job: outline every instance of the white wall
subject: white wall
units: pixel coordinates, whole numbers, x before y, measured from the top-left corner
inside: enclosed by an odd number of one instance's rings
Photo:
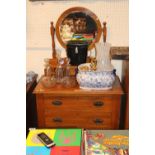
[[[129,8],[128,0],[81,0],[75,1],[77,0],[71,1],[51,1],[31,2],[27,0],[27,27],[26,31],[27,35],[27,57],[26,72],[32,70],[39,74],[39,76],[43,74],[43,67],[44,69],[43,63],[44,65],[43,59],[52,56],[51,44],[50,27],[50,23],[52,20],[55,24],[61,13],[63,13],[66,9],[77,6],[85,7],[89,9],[95,13],[98,17],[101,22],[106,21],[108,30],[107,42],[110,42],[114,46],[129,46],[129,39],[128,35],[129,31],[128,27],[129,25],[129,18],[128,16],[129,12]],[[114,60],[112,62],[114,66],[117,70],[117,74],[121,77],[121,73],[122,67],[121,69],[122,62]],[[56,39],[56,48],[65,51],[60,45]],[[102,42],[102,36],[100,40]]]

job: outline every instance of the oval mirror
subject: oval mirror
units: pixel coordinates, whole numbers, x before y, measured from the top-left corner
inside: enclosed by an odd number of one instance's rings
[[[95,42],[98,42],[101,36],[102,28],[101,29],[101,24],[98,18],[94,13],[87,9],[82,7],[75,7],[71,8],[62,13],[58,20],[56,24],[56,35],[59,42],[65,49],[66,47],[67,42],[71,40],[74,41],[87,41],[89,45],[89,49],[95,48],[94,47]]]

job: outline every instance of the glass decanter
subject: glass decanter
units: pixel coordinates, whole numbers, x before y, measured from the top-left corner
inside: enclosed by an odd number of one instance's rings
[[[58,61],[58,65],[56,69],[56,82],[58,83],[62,83],[63,81],[64,74],[64,70],[62,66],[64,63],[64,59],[62,58],[61,57]]]
[[[63,86],[69,88],[70,87],[74,87],[76,85],[76,81],[74,76],[71,76],[70,71],[71,67],[70,63],[70,59],[68,57],[67,60],[65,61],[67,61],[65,69],[65,75],[63,81]]]
[[[44,87],[49,88],[54,87],[56,83],[56,79],[55,78],[54,73],[49,62],[50,59],[44,59],[45,65],[44,64],[45,68],[44,71],[44,75],[42,79],[41,80],[42,83]]]

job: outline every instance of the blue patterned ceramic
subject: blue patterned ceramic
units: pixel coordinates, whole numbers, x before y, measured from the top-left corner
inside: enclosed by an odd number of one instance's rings
[[[77,81],[80,87],[80,88],[84,89],[88,89],[103,90],[111,89],[113,84],[115,80],[115,75],[116,77],[114,70],[110,71],[84,71],[80,70],[80,69],[81,64],[79,67],[78,73],[76,79],[77,77]],[[86,63],[87,66],[90,66],[88,65],[90,64]],[[84,65],[83,63],[82,65]]]

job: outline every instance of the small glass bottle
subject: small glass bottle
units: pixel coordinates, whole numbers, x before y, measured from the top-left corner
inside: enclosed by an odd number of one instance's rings
[[[44,60],[45,64],[44,67],[45,65],[44,72],[44,76],[41,80],[42,83],[44,87],[49,88],[54,87],[56,83],[56,81],[54,75],[54,74],[50,65],[49,60],[51,60],[47,58],[45,59]]]
[[[47,59],[44,59],[45,64],[44,65],[44,76],[52,76],[52,69],[50,65],[50,61],[49,63],[50,59],[46,58]]]
[[[63,80],[63,86],[69,88],[70,87],[74,87],[76,85],[75,78],[76,77],[72,77],[70,74],[71,65],[70,64],[70,60],[68,57],[65,71],[65,76]]]
[[[52,75],[52,69],[49,63],[46,68],[46,76],[47,76],[51,77]]]
[[[64,63],[64,61],[61,57],[58,61],[58,65],[56,69],[56,82],[58,83],[62,83],[63,81],[64,74],[64,70],[62,66]]]

